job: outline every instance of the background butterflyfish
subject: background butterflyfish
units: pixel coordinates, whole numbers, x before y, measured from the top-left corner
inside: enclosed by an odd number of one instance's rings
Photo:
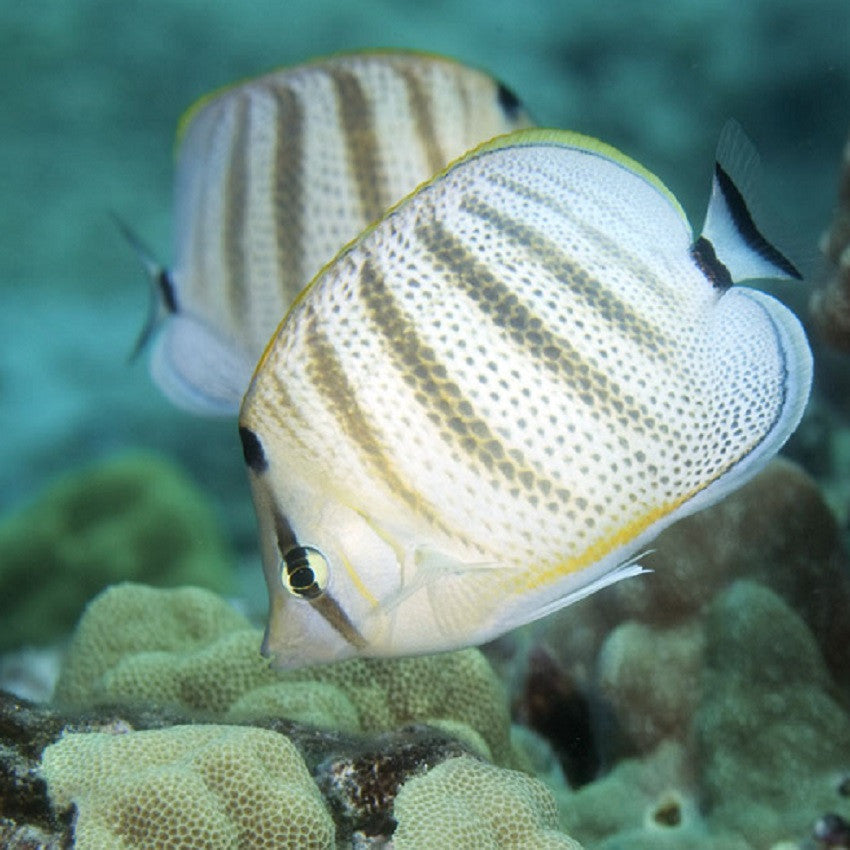
[[[151,371],[156,384],[179,406],[200,414],[236,414],[259,355],[296,295],[341,248],[403,196],[475,145],[530,123],[526,111],[511,91],[489,75],[444,57],[405,50],[342,54],[245,81],[205,97],[186,113],[179,128],[175,186],[174,264],[168,271],[159,267],[129,233],[147,264],[157,297],[140,343],[152,336]]]

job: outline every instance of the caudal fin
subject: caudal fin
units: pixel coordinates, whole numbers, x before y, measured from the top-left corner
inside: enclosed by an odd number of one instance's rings
[[[702,231],[691,250],[697,264],[716,287],[722,290],[739,281],[756,278],[802,279],[802,275],[791,261],[766,239],[757,226],[745,196],[752,186],[754,173],[758,167],[758,155],[738,123],[730,120],[724,127],[719,140],[709,203]]]
[[[120,217],[112,213],[114,222],[141,261],[150,282],[150,304],[147,317],[130,356],[132,362],[143,349],[150,348],[150,370],[153,380],[170,401],[182,409],[202,416],[236,416],[254,365],[244,352],[200,319],[181,309],[173,279],[168,269],[156,260],[152,252]]]
[[[156,259],[153,253],[130,227],[113,211],[110,215],[118,229],[136,254],[147,274],[150,285],[150,294],[149,307],[146,319],[130,355],[130,361],[134,361],[141,351],[149,345],[157,330],[168,316],[178,313],[178,305],[174,285],[167,268]]]

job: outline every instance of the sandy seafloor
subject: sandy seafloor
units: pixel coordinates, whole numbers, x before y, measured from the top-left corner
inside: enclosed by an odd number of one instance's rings
[[[713,0],[663,3],[640,0],[379,2],[375,0],[251,0],[247,2],[192,0],[32,2],[8,0],[0,6],[0,186],[0,514],[9,513],[62,473],[128,448],[145,448],[169,457],[208,493],[242,565],[241,590],[258,609],[264,601],[248,488],[233,422],[197,420],[171,407],[151,384],[143,361],[128,364],[128,356],[145,316],[149,290],[136,258],[111,223],[110,211],[121,214],[166,263],[170,257],[173,132],[184,108],[210,90],[272,68],[340,50],[398,46],[445,53],[493,72],[519,94],[539,124],[577,130],[614,144],[659,175],[676,194],[696,227],[702,222],[717,136],[726,118],[737,117],[755,144],[763,161],[762,220],[814,280],[821,272],[816,243],[834,208],[836,171],[850,120],[850,4],[845,0]],[[821,443],[805,426],[788,451],[825,482],[846,534],[850,459],[818,453]],[[825,355],[817,359],[814,403],[820,428],[847,430],[850,404],[844,401],[850,360]],[[810,282],[774,284],[769,289],[804,316]]]

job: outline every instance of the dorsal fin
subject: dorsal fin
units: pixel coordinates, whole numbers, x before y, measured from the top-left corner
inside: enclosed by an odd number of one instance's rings
[[[150,296],[149,307],[145,322],[134,345],[129,359],[133,361],[143,349],[148,346],[155,333],[167,316],[175,314],[179,311],[175,288],[168,269],[157,260],[152,252],[129,226],[114,212],[110,214],[117,227],[138,257],[147,274],[150,284]]]
[[[692,254],[697,264],[718,289],[725,290],[734,283],[751,278],[792,278],[801,279],[802,275],[790,260],[765,238],[756,225],[745,196],[754,182],[754,176],[758,166],[758,157],[752,145],[736,121],[728,121],[724,127],[719,140],[709,203],[702,231],[692,247]]]

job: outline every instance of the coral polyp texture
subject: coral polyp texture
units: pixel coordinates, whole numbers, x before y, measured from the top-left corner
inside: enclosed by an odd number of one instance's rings
[[[89,605],[75,633],[54,697],[65,705],[118,704],[161,704],[241,722],[264,716],[284,717],[346,731],[379,732],[412,722],[426,723],[457,722],[471,728],[484,742],[496,763],[510,764],[509,719],[503,688],[483,654],[474,649],[440,655],[392,660],[358,659],[323,667],[312,667],[283,673],[272,671],[259,653],[262,633],[213,593],[193,588],[162,590],[127,583],[109,589]]]
[[[460,757],[443,762],[423,776],[411,779],[402,788],[395,800],[394,814],[398,824],[393,839],[394,850],[420,850],[424,848],[449,847],[455,850],[507,850],[511,848],[535,848],[539,850],[582,850],[580,845],[559,831],[556,800],[543,783],[522,773],[501,769],[468,757]]]
[[[130,453],[97,464],[68,476],[0,525],[0,649],[28,643],[45,643],[65,635],[73,627],[87,600],[108,585],[124,580],[143,579],[150,583],[171,586],[194,584],[222,591],[231,585],[231,560],[206,497],[173,466],[154,454]]]
[[[328,850],[335,845],[334,823],[296,747],[284,736],[266,729],[212,726],[178,726],[168,729],[117,734],[99,733],[69,734],[45,750],[41,767],[54,805],[62,811],[76,805],[75,850],[218,850],[247,847],[287,850]]]
[[[839,175],[838,202],[832,223],[821,239],[821,250],[828,264],[828,278],[826,284],[816,290],[811,297],[810,308],[817,327],[823,337],[834,346],[844,351],[850,351],[850,138],[848,138],[843,154]]]
[[[284,782],[293,747],[310,777],[309,799],[320,801],[293,840],[268,827],[242,845],[266,850],[309,845],[331,819],[333,847],[577,848],[589,850],[768,850],[812,844],[814,826],[849,820],[850,722],[847,706],[850,589],[837,526],[814,482],[793,464],[780,460],[725,502],[672,528],[660,538],[650,563],[656,571],[615,587],[487,650],[520,689],[516,713],[549,741],[510,726],[507,693],[484,654],[476,649],[419,658],[350,661],[283,672],[273,671],[259,653],[261,631],[212,592],[196,588],[160,589],[126,583],[107,589],[89,604],[71,641],[44,733],[20,756],[18,774],[47,777],[54,809],[32,825],[60,833],[69,801],[77,805],[77,845],[102,850],[142,850],[167,837],[172,846],[238,846],[239,823],[227,794],[202,770],[219,750],[232,754],[247,731],[272,735],[277,744],[262,750],[283,766],[267,765],[250,742],[243,757],[220,756],[242,772],[240,807],[266,800],[278,812],[278,802],[255,771]],[[123,746],[151,747],[151,753],[135,758],[135,776],[122,776]],[[159,762],[164,731],[187,743],[170,761]],[[525,642],[531,651],[514,677],[507,668],[511,651]],[[118,815],[138,796],[144,799],[135,821]],[[66,785],[51,759],[63,757],[73,785]],[[201,829],[216,826],[221,843],[208,845]],[[109,777],[101,786],[87,784],[93,769]],[[180,729],[218,729],[210,740]],[[15,789],[18,816],[30,810]],[[135,830],[132,838],[116,833],[116,824]]]

